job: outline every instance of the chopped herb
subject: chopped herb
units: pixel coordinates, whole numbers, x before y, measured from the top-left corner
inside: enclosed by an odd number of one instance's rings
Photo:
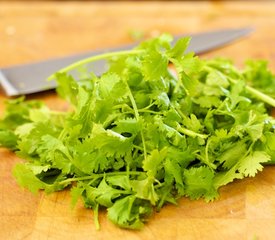
[[[262,61],[249,61],[243,71],[237,69],[232,62],[224,59],[202,60],[193,54],[185,54],[190,38],[180,39],[175,45],[171,45],[172,37],[168,34],[143,42],[133,50],[107,53],[88,58],[62,69],[50,77],[58,82],[57,93],[69,102],[71,107],[69,112],[58,112],[50,110],[44,103],[37,101],[27,101],[22,98],[8,101],[6,111],[0,123],[0,144],[15,151],[17,155],[27,161],[15,166],[13,173],[19,184],[33,192],[43,189],[47,192],[58,191],[71,185],[72,207],[81,197],[86,207],[95,209],[95,224],[99,229],[98,212],[101,206],[107,208],[109,219],[120,227],[134,229],[140,229],[149,218],[153,211],[161,209],[167,203],[175,204],[180,197],[195,199],[203,198],[207,201],[217,200],[219,188],[237,179],[255,176],[264,166],[275,162],[275,119],[270,114],[275,105],[275,77]],[[109,61],[109,69],[99,77],[90,72],[87,78],[76,81],[70,72],[98,59],[105,59]],[[171,63],[176,73],[172,74]]]

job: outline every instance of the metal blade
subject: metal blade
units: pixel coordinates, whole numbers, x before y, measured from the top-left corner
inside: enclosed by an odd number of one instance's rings
[[[59,58],[33,63],[8,67],[0,70],[0,82],[5,91],[8,96],[13,96],[34,93],[55,88],[57,83],[53,81],[48,82],[46,79],[53,73],[77,61],[88,57],[106,52],[131,49],[137,45],[135,44],[128,45],[115,48],[92,51],[70,56]],[[191,35],[191,41],[187,51],[191,51],[200,54],[225,45],[251,32],[251,28],[243,28],[239,29],[227,29],[209,32],[198,33]],[[106,64],[104,61],[100,61],[93,64],[92,69],[96,74],[101,74],[106,68]],[[175,41],[178,39],[188,35],[180,35],[175,37]]]

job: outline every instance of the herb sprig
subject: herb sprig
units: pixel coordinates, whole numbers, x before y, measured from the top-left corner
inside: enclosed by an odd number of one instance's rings
[[[106,207],[108,211],[108,218],[120,227],[140,230],[154,210],[159,210],[167,203],[175,204],[180,197],[195,199],[203,198],[207,201],[217,200],[219,188],[237,179],[254,176],[263,169],[264,164],[272,164],[275,160],[275,119],[270,114],[271,108],[275,106],[275,78],[263,61],[249,61],[243,71],[239,70],[228,60],[223,59],[203,60],[191,53],[185,54],[190,38],[180,39],[175,45],[171,46],[172,36],[163,35],[157,38],[143,42],[136,48],[130,51],[114,52],[88,58],[62,69],[49,78],[56,78],[58,84],[57,93],[71,104],[71,110],[67,112],[57,112],[50,109],[42,102],[20,98],[8,101],[5,115],[0,123],[0,145],[9,148],[26,161],[15,166],[13,172],[18,183],[33,192],[43,189],[48,193],[61,190],[70,186],[73,207],[81,197],[86,207],[91,208],[95,211],[95,224],[99,229],[99,223],[97,218],[100,207]],[[109,60],[109,69],[100,76],[96,76],[89,71],[85,79],[75,80],[70,71],[101,59]]]

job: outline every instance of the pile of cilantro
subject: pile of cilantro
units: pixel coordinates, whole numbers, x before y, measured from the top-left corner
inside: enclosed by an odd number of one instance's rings
[[[275,162],[275,118],[270,114],[275,104],[275,77],[268,68],[266,62],[260,60],[248,61],[241,71],[228,60],[222,59],[203,60],[191,53],[185,53],[190,39],[183,38],[172,44],[172,36],[164,34],[157,38],[145,41],[132,50],[108,53],[88,58],[62,69],[52,76],[58,83],[57,91],[59,96],[67,100],[70,106],[67,112],[55,111],[48,108],[45,103],[36,100],[12,99],[7,102],[6,111],[0,123],[0,142],[2,147],[6,147],[16,152],[25,161],[14,166],[13,173],[18,183],[33,192],[43,189],[48,193],[70,188],[73,207],[81,197],[85,207],[94,209],[95,223],[99,228],[98,212],[102,207],[107,209],[108,218],[120,227],[134,229],[140,229],[154,211],[160,210],[167,203],[176,204],[179,198],[186,197],[211,201],[218,198],[218,189],[236,179],[255,176],[264,166]],[[108,60],[109,68],[100,77],[89,71],[83,74],[83,68],[91,63],[103,59]],[[82,69],[78,82],[72,72],[78,69]]]

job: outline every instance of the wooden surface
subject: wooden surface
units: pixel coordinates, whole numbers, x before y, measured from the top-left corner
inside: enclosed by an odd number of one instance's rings
[[[256,29],[250,36],[231,45],[202,56],[206,58],[216,56],[231,57],[239,67],[248,58],[263,58],[270,61],[270,67],[275,71],[275,3],[271,1],[261,2],[254,1],[210,2],[128,2],[112,3],[68,2],[11,2],[0,2],[0,67],[23,63],[104,47],[114,46],[132,41],[129,32],[138,30],[143,32],[145,36],[152,36],[162,32],[169,32],[174,34],[195,32],[230,27],[252,26]],[[0,240],[10,240],[29,239],[33,240],[114,239],[215,239],[274,239],[275,231],[275,167],[268,167],[255,178],[235,182],[221,189],[221,199],[215,202],[207,204],[202,201],[191,201],[187,199],[180,200],[178,206],[169,205],[164,207],[161,212],[154,215],[142,231],[131,231],[119,229],[107,220],[104,210],[100,214],[101,231],[96,231],[93,222],[93,212],[84,208],[82,204],[78,204],[75,210],[71,211],[69,207],[70,198],[68,192],[64,191],[49,195],[42,193],[35,196],[17,186],[11,174],[12,166],[20,160],[6,149],[0,149]],[[32,98],[44,99],[51,108],[58,109],[65,109],[67,104],[57,98],[54,92],[33,95]],[[3,103],[6,98],[1,91],[0,96],[0,113],[3,113]]]

